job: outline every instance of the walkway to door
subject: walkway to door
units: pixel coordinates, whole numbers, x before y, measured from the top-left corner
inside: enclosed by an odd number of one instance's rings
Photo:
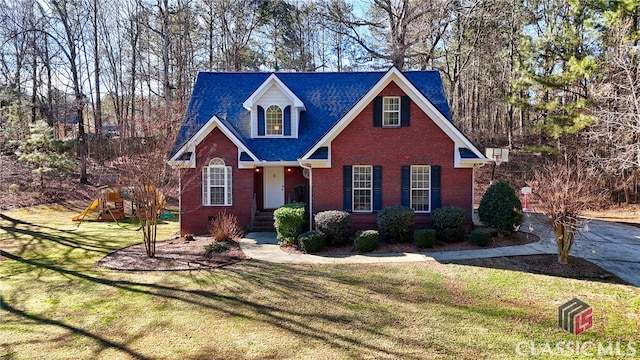
[[[307,254],[295,254],[284,252],[279,248],[275,233],[249,233],[240,243],[242,250],[251,258],[258,260],[277,263],[302,264],[338,264],[404,262],[435,261],[442,261],[509,256],[544,254],[556,254],[557,248],[551,232],[540,225],[528,219],[521,229],[534,233],[540,237],[540,241],[531,244],[487,249],[439,252],[376,254],[366,254],[331,256],[322,256]],[[598,265],[607,271],[640,288],[640,228],[622,224],[597,220],[589,222],[589,231],[581,233],[578,237],[571,251],[572,256],[580,257]]]

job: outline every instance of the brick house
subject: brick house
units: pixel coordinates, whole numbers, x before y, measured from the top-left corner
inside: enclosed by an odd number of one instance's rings
[[[354,230],[376,228],[376,211],[388,206],[405,205],[416,210],[416,227],[428,227],[431,211],[441,206],[457,206],[465,209],[469,222],[472,214],[474,168],[487,162],[486,158],[453,124],[439,73],[432,71],[402,71],[392,68],[385,72],[323,73],[199,73],[180,133],[169,160],[171,166],[181,167],[180,234],[206,232],[211,219],[221,212],[234,213],[243,227],[256,231],[255,214],[267,212],[289,202],[304,201],[312,214],[326,210],[345,210],[351,213]]]

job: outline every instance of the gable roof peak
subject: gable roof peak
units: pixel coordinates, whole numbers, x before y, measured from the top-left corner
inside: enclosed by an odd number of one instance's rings
[[[293,103],[293,106],[301,109],[302,110],[306,110],[304,103],[300,100],[298,96],[287,86],[283,83],[281,79],[277,76],[277,73],[271,73],[267,79],[243,102],[243,107],[247,109],[247,110],[251,110],[256,101],[273,85],[274,85],[288,97],[290,98]]]

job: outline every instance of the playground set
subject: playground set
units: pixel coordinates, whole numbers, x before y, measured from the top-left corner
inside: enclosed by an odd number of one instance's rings
[[[108,183],[99,187],[97,196],[90,205],[79,214],[72,218],[73,221],[78,221],[82,222],[89,213],[97,213],[97,220],[106,221],[113,221],[117,222],[122,219],[134,217],[136,209],[141,209],[141,204],[135,204],[132,194],[134,189],[123,185],[123,181],[117,176],[113,176],[101,175],[98,184]],[[165,201],[164,196],[160,190],[149,185],[145,185],[145,191],[152,191],[154,195],[156,203],[164,205]]]
[[[111,221],[117,221],[133,215],[134,204],[129,195],[128,188],[121,185],[105,185],[98,188],[98,194],[91,204],[79,214],[71,219],[74,221],[83,221],[88,214],[94,212],[98,212],[98,220]],[[126,208],[125,206],[125,200],[128,200]]]

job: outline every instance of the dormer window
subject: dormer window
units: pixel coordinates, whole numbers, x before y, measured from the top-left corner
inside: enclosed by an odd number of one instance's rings
[[[278,77],[276,74],[272,74],[243,103],[243,107],[251,112],[251,138],[277,138],[281,137],[292,138],[297,138],[300,121],[300,113],[306,110],[304,104]]]
[[[266,135],[283,135],[283,111],[278,105],[272,105],[267,108],[265,113],[266,129]]]
[[[395,127],[400,126],[400,96],[387,96],[383,98],[383,114],[382,123],[383,127]]]

